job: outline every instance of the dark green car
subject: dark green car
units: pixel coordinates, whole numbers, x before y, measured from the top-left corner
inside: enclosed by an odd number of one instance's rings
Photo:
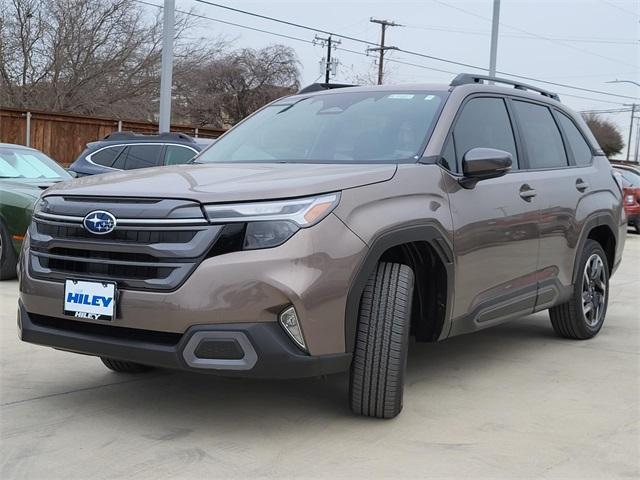
[[[14,278],[16,273],[16,264],[24,236],[31,219],[34,204],[44,190],[55,183],[73,178],[53,160],[37,150],[19,145],[0,143],[0,280]]]

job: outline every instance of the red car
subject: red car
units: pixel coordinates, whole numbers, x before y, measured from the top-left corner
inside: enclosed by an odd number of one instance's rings
[[[640,234],[640,171],[632,167],[624,167],[616,165],[614,167],[615,171],[619,173],[621,177],[624,194],[623,199],[623,206],[628,219],[628,225],[634,227],[636,232]]]

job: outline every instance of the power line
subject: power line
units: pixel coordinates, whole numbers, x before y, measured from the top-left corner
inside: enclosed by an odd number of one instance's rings
[[[583,110],[578,113],[595,114],[605,114],[624,113],[629,112],[632,110],[629,108],[625,108],[623,109],[605,109]]]
[[[267,34],[302,42],[310,44],[314,43],[309,40],[298,37],[278,33],[258,28],[248,26],[232,22],[226,21],[187,11],[175,9],[175,12],[194,17],[204,19],[223,24],[237,27],[249,30]],[[163,9],[163,6],[144,1],[145,0],[132,0],[137,3],[155,7],[159,9]]]
[[[502,33],[501,36],[505,37],[538,40],[545,40],[550,39],[569,42],[582,43],[610,44],[619,45],[639,45],[638,40],[629,40],[601,38],[562,37],[553,37],[541,38],[526,34]],[[406,28],[429,31],[438,31],[481,36],[488,36],[489,33],[479,30],[465,29],[450,27],[446,27],[431,25],[406,25]]]
[[[372,46],[376,46],[378,44],[346,35],[339,34],[326,30],[315,28],[300,24],[252,12],[204,0],[194,0],[197,2],[224,9],[275,22],[291,26],[329,35],[337,36],[348,40]]]
[[[227,21],[214,18],[192,12],[176,9],[176,12],[190,16],[207,20],[244,29],[301,42],[308,44],[313,45],[313,41],[307,39],[279,33],[267,30]],[[410,66],[427,70],[455,75],[460,71],[452,71],[401,60],[394,58],[386,58],[387,62],[395,63]],[[623,105],[619,102],[591,97],[582,96],[563,92],[558,92],[563,96],[604,103]],[[424,55],[414,52],[407,52],[403,50],[399,52],[422,56],[427,58],[460,65],[479,70],[486,70],[485,68]],[[545,81],[529,77],[525,77],[503,72],[497,72],[502,74],[531,80],[571,89],[579,89],[581,88],[558,83]],[[369,57],[366,53],[342,47],[338,47],[335,49],[356,55]],[[162,5],[155,4],[142,0],[134,0],[134,2],[162,9]],[[604,94],[635,99],[634,97],[630,97],[593,90],[587,90],[591,93]],[[341,38],[346,38],[341,35],[334,34]]]
[[[623,12],[636,16],[640,16],[640,13],[636,11],[637,12],[633,12],[617,5],[609,1],[605,0],[600,0],[604,3]]]
[[[358,38],[300,24],[236,8],[205,0],[194,0],[200,3],[260,18],[279,23],[320,33],[330,34],[334,36],[372,46],[377,46],[377,44]],[[566,88],[616,97],[636,100],[636,97],[617,94],[599,90],[591,89],[555,82],[547,81],[527,76],[519,75],[503,71],[496,71],[496,73],[526,80],[533,81]],[[398,50],[408,54],[465,67],[485,71],[486,67],[479,66],[462,62],[456,61],[399,48]],[[432,0],[437,2],[440,0]]]
[[[555,43],[587,54],[605,59],[610,61],[629,66],[636,67],[636,66],[623,61],[602,55],[570,44],[541,35],[501,22],[499,24],[516,31],[530,35],[537,38],[546,40],[552,43]],[[446,3],[440,0],[430,0],[436,3],[447,7],[453,9],[460,11],[464,13],[488,21],[492,21],[488,17],[472,12],[457,6]]]

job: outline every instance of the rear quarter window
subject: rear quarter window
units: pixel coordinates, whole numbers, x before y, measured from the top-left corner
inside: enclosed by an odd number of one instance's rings
[[[576,163],[579,166],[591,164],[592,158],[592,152],[590,147],[582,134],[571,119],[559,111],[558,116],[559,122],[562,128]]]
[[[91,154],[90,159],[95,164],[107,167],[112,167],[118,156],[122,152],[124,148],[123,146],[118,146],[116,147],[108,147]]]

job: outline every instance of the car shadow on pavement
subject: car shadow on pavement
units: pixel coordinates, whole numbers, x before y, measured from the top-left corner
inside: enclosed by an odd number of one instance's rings
[[[192,429],[215,428],[232,423],[235,429],[254,429],[256,424],[269,417],[281,421],[289,421],[297,426],[351,416],[348,403],[348,374],[292,380],[263,380],[223,377],[193,373],[160,370],[147,376],[123,376],[113,373],[105,373],[108,379],[119,380],[99,389],[113,391],[91,396],[91,401],[99,402],[99,409],[112,410],[136,423],[143,422],[148,425],[168,424]],[[411,396],[411,386],[417,382],[433,382],[435,388],[453,372],[461,384],[479,375],[490,375],[496,361],[503,363],[524,361],[520,358],[521,352],[534,351],[540,347],[540,342],[557,341],[549,323],[531,317],[472,335],[460,336],[440,344],[412,343],[408,360],[406,396]],[[65,402],[82,402],[86,408],[87,397],[81,394],[66,396]],[[171,430],[157,434],[172,436]],[[123,377],[129,380],[122,383]]]

